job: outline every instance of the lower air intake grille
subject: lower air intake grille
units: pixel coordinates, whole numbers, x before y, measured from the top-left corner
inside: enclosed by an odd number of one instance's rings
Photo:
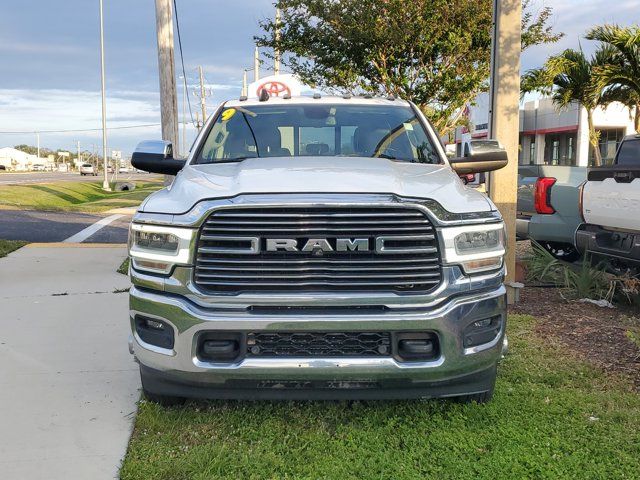
[[[332,333],[314,332],[285,333],[281,332],[271,333],[249,333],[247,337],[247,357],[318,357],[347,356],[372,357],[389,356],[391,352],[391,337],[389,332],[336,332]]]

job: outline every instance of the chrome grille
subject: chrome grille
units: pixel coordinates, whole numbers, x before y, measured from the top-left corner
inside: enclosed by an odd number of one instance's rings
[[[241,207],[216,210],[206,220],[200,230],[194,275],[195,284],[205,292],[216,293],[328,291],[377,291],[423,293],[433,290],[440,284],[442,277],[437,239],[432,224],[422,211],[409,207],[369,207],[365,206],[331,207]],[[265,251],[266,239],[295,239],[302,244],[308,239],[317,237],[335,242],[340,238],[368,238],[371,251],[331,251],[319,256],[311,252]],[[376,238],[385,237],[384,253],[376,252]]]

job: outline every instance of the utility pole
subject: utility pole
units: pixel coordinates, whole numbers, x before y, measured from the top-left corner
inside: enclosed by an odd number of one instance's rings
[[[257,46],[256,45],[254,52],[254,82],[258,81],[260,77],[260,72],[259,74],[260,67],[259,50]]]
[[[37,147],[37,157],[40,158],[40,133],[38,132],[34,132],[36,133]]]
[[[107,165],[107,139],[106,116],[106,97],[105,72],[104,49],[104,32],[103,9],[103,0],[99,0],[100,12],[100,46],[101,68],[101,98],[102,120],[102,135],[103,157],[104,178],[103,179],[103,190],[107,191],[111,190],[108,182]]]
[[[203,124],[205,123],[207,118],[206,107],[206,94],[204,82],[204,78],[202,66],[198,66],[199,71],[200,91],[200,98],[202,117]]]
[[[80,145],[80,141],[77,141],[77,159],[78,167],[78,169],[80,164],[81,166],[81,156]]]
[[[155,0],[158,56],[159,78],[161,113],[161,122],[162,138],[178,148],[178,113],[175,69],[174,58],[173,17],[172,0]],[[171,182],[170,176],[165,176],[165,185]]]
[[[274,53],[274,75],[280,75],[280,70],[281,56],[279,47],[280,35],[280,30],[281,16],[280,9],[276,8],[275,20],[276,24],[275,35],[276,44],[277,46]]]
[[[505,259],[507,271],[506,283],[509,303],[514,303],[514,288],[509,285],[515,281],[516,214],[518,161],[519,127],[520,76],[521,30],[522,7],[520,0],[494,0],[494,24],[492,48],[490,92],[489,137],[497,139],[506,149],[509,161],[508,165],[502,169],[491,173],[489,179],[489,195],[502,214],[507,231],[507,253]]]
[[[241,95],[242,97],[246,97],[248,94],[247,75],[247,69],[243,70],[242,86]]]

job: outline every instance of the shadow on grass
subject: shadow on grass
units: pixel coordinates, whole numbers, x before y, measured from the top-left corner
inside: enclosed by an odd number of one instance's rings
[[[40,191],[61,199],[70,204],[77,204],[82,203],[87,200],[82,199],[56,189],[51,188],[43,185],[30,185],[28,188]]]

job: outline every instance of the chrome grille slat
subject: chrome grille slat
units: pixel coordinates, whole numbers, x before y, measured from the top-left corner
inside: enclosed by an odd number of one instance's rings
[[[409,278],[413,279],[436,278],[440,276],[440,272],[432,273],[417,273],[409,275],[401,273],[393,274],[383,273],[385,274],[363,274],[359,275],[331,274],[314,273],[313,275],[301,274],[280,274],[276,275],[270,274],[247,274],[243,271],[238,273],[228,273],[230,272],[212,274],[208,273],[198,273],[195,278],[214,278],[237,279],[259,279],[264,278],[287,279],[293,279],[297,280],[302,279],[365,279],[369,278],[376,279],[404,279]]]
[[[259,225],[253,228],[239,227],[212,227],[208,226],[202,229],[208,233],[217,232],[223,232],[233,234],[251,232],[256,232],[256,227],[262,232],[276,232],[279,234],[294,234],[298,235],[310,232],[339,232],[337,233],[369,232],[374,229],[380,233],[413,232],[423,232],[428,233],[433,231],[422,227],[380,227],[372,226],[368,228],[328,227],[283,228],[273,227],[261,227]]]
[[[340,267],[336,266],[326,267],[265,267],[260,266],[256,267],[244,267],[241,271],[245,272],[250,271],[266,272],[279,271],[296,272],[305,271],[309,271],[322,273],[323,271],[330,272],[354,271],[358,272],[375,271],[380,271],[385,272],[392,271],[439,270],[439,266],[435,265],[429,266],[387,267],[376,266],[378,267],[362,267],[348,266]],[[238,267],[228,266],[221,267],[217,266],[213,267],[209,266],[198,265],[199,270],[223,271],[238,271]]]
[[[357,265],[370,263],[376,265],[384,264],[405,263],[417,264],[424,263],[438,263],[438,258],[416,259],[409,259],[405,258],[397,259],[363,259],[353,258],[335,260],[333,259],[316,259],[312,258],[301,260],[290,259],[282,260],[270,260],[260,259],[259,261],[242,259],[229,258],[221,259],[212,259],[204,258],[199,256],[197,260],[197,264],[208,263],[220,264],[220,263],[260,265],[280,264],[284,265],[303,264],[315,265],[316,264],[325,264],[329,265],[334,264]]]
[[[231,294],[257,292],[333,291],[338,292],[365,291],[425,294],[440,285],[442,275],[438,245],[434,227],[422,210],[408,206],[331,206],[256,207],[244,206],[225,208],[213,212],[203,223],[198,240],[198,248],[194,267],[194,283],[203,291],[216,294]],[[336,239],[369,239],[369,249],[350,251],[325,251],[321,259],[310,252],[265,251],[266,238],[296,239],[301,245],[309,238],[326,239],[336,245]],[[389,243],[389,252],[375,253],[377,237],[386,237]],[[259,248],[251,250],[250,238],[259,239]]]

